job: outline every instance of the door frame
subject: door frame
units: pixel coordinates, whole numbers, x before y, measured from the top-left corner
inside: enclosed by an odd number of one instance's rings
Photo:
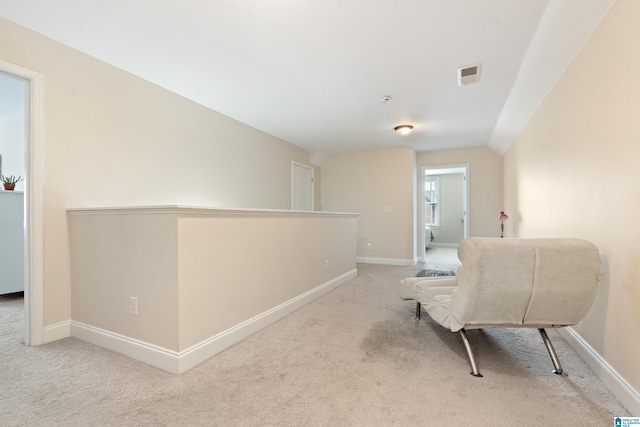
[[[43,171],[44,159],[43,74],[0,60],[0,71],[26,81],[27,93],[25,117],[26,125],[25,156],[25,279],[24,303],[25,307],[25,344],[29,346],[44,344],[44,323],[43,308],[44,304],[43,287]]]
[[[425,217],[424,200],[423,202],[425,188],[424,185],[424,178],[427,173],[430,175],[438,175],[456,173],[463,173],[463,217],[464,222],[463,233],[463,238],[469,237],[469,205],[468,201],[469,175],[469,164],[454,164],[452,165],[436,165],[422,166],[420,178],[419,191],[417,202],[420,215],[420,226],[418,229],[417,238],[421,248],[419,252],[420,256],[420,262],[424,262],[426,257],[425,240]]]

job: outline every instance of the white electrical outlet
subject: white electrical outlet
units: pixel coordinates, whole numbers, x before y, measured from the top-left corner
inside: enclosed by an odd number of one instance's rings
[[[133,315],[137,316],[138,314],[138,298],[136,297],[130,297],[130,314]]]
[[[369,243],[368,242],[367,249],[371,250],[372,249],[372,245],[373,244]]]
[[[329,260],[325,260],[325,264],[324,269],[326,272],[329,268]]]

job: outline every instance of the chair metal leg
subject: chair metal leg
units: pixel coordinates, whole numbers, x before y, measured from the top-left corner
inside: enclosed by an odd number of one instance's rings
[[[556,369],[552,372],[558,375],[568,376],[563,370],[554,348],[544,328],[539,328],[538,330],[543,340],[551,358],[555,368]]]
[[[418,320],[422,319],[421,318],[421,303],[417,301],[416,302],[416,307],[415,318]]]
[[[468,358],[471,368],[471,375],[478,377],[483,377],[483,375],[479,372],[472,350],[468,339],[466,333],[465,329],[460,329],[460,334],[462,338],[467,354]]]

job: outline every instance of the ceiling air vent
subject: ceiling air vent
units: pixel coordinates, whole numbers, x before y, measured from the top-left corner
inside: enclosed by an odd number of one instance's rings
[[[481,63],[474,64],[464,67],[458,69],[458,86],[462,86],[478,82],[480,78],[481,67]]]

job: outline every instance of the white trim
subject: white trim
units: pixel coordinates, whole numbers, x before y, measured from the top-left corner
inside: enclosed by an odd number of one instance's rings
[[[71,336],[71,320],[60,322],[52,325],[48,325],[43,328],[43,340],[42,344],[44,344],[66,338]]]
[[[272,308],[259,315],[254,317],[185,350],[180,353],[180,373],[184,372],[223,350],[284,317],[357,276],[356,268],[325,283],[278,306]]]
[[[150,206],[112,207],[68,208],[67,211],[70,215],[87,215],[96,214],[103,215],[108,214],[112,215],[125,214],[171,214],[183,216],[206,216],[263,217],[267,216],[274,217],[330,217],[353,218],[359,217],[358,213],[331,212],[325,211],[301,211],[283,210],[230,208],[222,208],[199,206],[171,205],[152,205]]]
[[[90,343],[124,355],[134,359],[173,373],[179,373],[179,353],[126,336],[81,323],[82,322],[71,321],[71,336]]]
[[[636,390],[611,366],[585,341],[570,327],[559,328],[558,332],[585,362],[589,367],[604,384],[620,401],[633,416],[640,416],[640,393]]]
[[[375,264],[397,266],[414,266],[416,263],[416,259],[405,259],[383,258],[361,257],[357,257],[356,260],[357,263],[370,264]]]
[[[44,340],[44,324],[43,307],[44,303],[43,288],[43,203],[44,149],[44,102],[43,75],[7,62],[0,60],[0,71],[16,76],[27,81],[28,91],[27,132],[25,151],[25,221],[26,225],[25,248],[25,344],[31,346],[42,344]]]
[[[79,322],[71,321],[71,336],[125,355],[148,364],[176,374],[183,373],[234,344],[291,313],[319,297],[327,293],[357,276],[357,269],[353,269],[315,288],[265,312],[201,342],[181,352],[171,350]]]

